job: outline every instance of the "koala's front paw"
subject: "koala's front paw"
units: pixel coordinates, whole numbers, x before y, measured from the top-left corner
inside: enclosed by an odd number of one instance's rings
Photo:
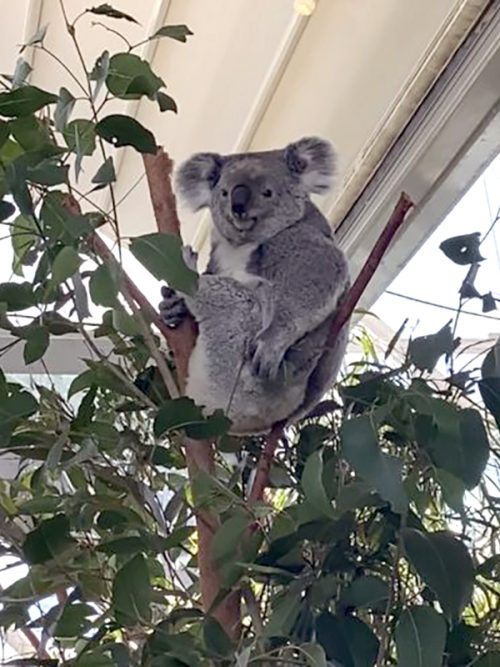
[[[262,339],[256,341],[250,347],[250,355],[252,371],[256,377],[265,380],[273,381],[277,379],[283,359],[282,355],[278,354],[276,348],[268,341]]]
[[[180,325],[183,320],[189,313],[183,298],[178,295],[174,290],[166,286],[161,287],[162,300],[159,305],[160,314],[163,320],[169,327],[174,328]]]

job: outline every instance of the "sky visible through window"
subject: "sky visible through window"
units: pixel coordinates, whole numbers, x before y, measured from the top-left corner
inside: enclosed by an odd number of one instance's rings
[[[493,225],[500,213],[500,156],[497,156],[413,257],[370,310],[395,331],[399,328],[405,318],[409,318],[408,331],[415,335],[425,335],[435,332],[456,316],[454,312],[395,295],[402,295],[456,309],[459,302],[459,289],[467,273],[468,266],[460,266],[449,260],[439,248],[441,242],[450,237],[477,232],[485,238],[481,245],[481,255],[486,258],[481,264],[475,285],[481,294],[491,291],[496,298],[500,300],[500,224]],[[485,318],[482,313],[482,302],[477,298],[465,303],[458,322],[457,333],[463,339],[483,340],[500,335],[500,301],[497,305],[498,310],[489,312]]]

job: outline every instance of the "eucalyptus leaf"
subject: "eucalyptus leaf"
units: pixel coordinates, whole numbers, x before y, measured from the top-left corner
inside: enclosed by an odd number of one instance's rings
[[[75,249],[70,246],[64,246],[57,255],[52,265],[52,279],[53,283],[58,284],[62,283],[72,276],[73,276],[80,266],[82,261]]]
[[[199,275],[185,264],[182,251],[182,242],[179,236],[171,234],[154,233],[138,237],[132,240],[130,247],[131,252],[141,264],[147,268],[153,276],[159,280],[165,281],[173,288],[187,294],[192,294],[196,291]]]
[[[183,42],[187,42],[187,38],[193,35],[193,33],[187,26],[183,24],[177,25],[170,25],[164,26],[159,29],[152,35],[151,39],[162,37],[167,37],[177,41]]]
[[[472,592],[474,577],[474,565],[465,544],[449,533],[445,532],[426,533],[410,528],[403,528],[401,532],[404,548],[408,558],[422,579],[434,592],[438,598],[447,619],[453,623],[458,620],[464,608],[470,600]]]
[[[156,153],[157,147],[154,135],[135,119],[124,115],[115,114],[106,117],[98,123],[95,129],[96,133],[108,142],[117,147],[131,146],[141,153]]]
[[[333,519],[334,515],[333,507],[327,496],[323,482],[323,474],[324,470],[322,450],[316,450],[307,460],[301,478],[301,484],[307,501],[317,510],[322,514]]]
[[[50,104],[56,103],[58,99],[56,95],[47,92],[34,86],[25,86],[16,89],[10,92],[4,92],[0,93],[0,116],[11,117],[15,117],[26,116],[35,112]]]
[[[402,667],[441,667],[443,661],[447,630],[446,623],[443,617],[431,607],[413,606],[403,612],[398,620],[395,631],[395,637],[398,659],[398,664]]]
[[[25,364],[28,365],[42,358],[47,350],[49,343],[49,330],[44,326],[36,326],[31,328],[26,340],[23,352],[23,356]]]
[[[111,56],[106,81],[106,86],[111,94],[121,99],[140,99],[143,95],[153,99],[160,88],[164,86],[163,80],[159,77],[155,75],[147,61],[143,60],[137,55],[129,53],[119,53]]]
[[[138,24],[139,22],[132,16],[114,8],[108,3],[103,3],[99,5],[86,10],[90,13],[97,15],[111,17],[109,18],[121,19]]]
[[[457,264],[462,265],[473,264],[484,259],[480,253],[480,248],[481,236],[479,232],[452,237],[442,242],[439,247],[447,257]]]
[[[142,554],[137,554],[120,569],[115,576],[113,583],[112,598],[112,605],[115,617],[118,623],[127,626],[150,622],[152,613],[151,607],[152,597],[152,589],[146,559]]]
[[[63,132],[67,124],[76,102],[76,100],[72,94],[68,89],[61,87],[59,91],[59,98],[54,111],[54,124],[56,131]]]

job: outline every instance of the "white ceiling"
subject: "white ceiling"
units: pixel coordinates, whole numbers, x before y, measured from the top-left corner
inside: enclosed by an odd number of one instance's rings
[[[153,60],[153,69],[164,79],[179,108],[179,114],[160,114],[154,102],[128,103],[127,110],[153,131],[177,163],[196,151],[211,150],[221,152],[279,147],[304,135],[317,134],[331,139],[339,154],[339,175],[337,191],[321,204],[335,224],[349,208],[379,161],[488,1],[482,0],[318,0],[316,12],[308,19],[295,14],[292,0],[117,0],[112,5],[135,16],[141,25],[103,18],[102,22],[123,32],[131,42],[138,42],[164,24],[186,23],[194,33],[186,45],[167,39],[148,42],[142,49],[143,57]],[[81,67],[62,21],[59,0],[19,0],[4,13],[0,46],[0,72],[13,71],[17,46],[31,36],[40,25],[50,24],[45,43],[75,75],[81,76]],[[121,230],[124,235],[145,233],[155,228],[143,178],[119,206]],[[92,23],[97,17],[86,14],[77,24],[89,68],[104,49],[114,52],[125,50],[119,37]],[[33,83],[54,92],[63,84],[77,94],[75,83],[54,59],[37,50],[32,50]],[[121,150],[116,162],[120,173],[116,199],[121,200],[143,174],[141,158],[132,150]],[[206,219],[181,211],[186,242],[205,239]],[[64,0],[70,19],[94,3],[90,0]],[[110,206],[105,191],[95,199],[103,208]],[[88,176],[94,174],[99,162],[85,165]],[[83,113],[78,107],[72,117]],[[121,102],[108,110],[120,109]]]

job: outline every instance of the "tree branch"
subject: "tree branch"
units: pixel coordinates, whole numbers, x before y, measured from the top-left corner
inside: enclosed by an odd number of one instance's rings
[[[409,196],[402,192],[389,220],[364,264],[356,280],[346,294],[345,298],[341,301],[330,330],[327,345],[333,345],[340,332],[352,315],[366,287],[376,271],[383,257],[395,235],[403,223],[408,212],[414,205]],[[284,424],[279,422],[273,428],[267,438],[259,459],[253,484],[250,493],[250,500],[255,501],[262,500],[269,478],[269,472],[276,449],[283,432]]]

